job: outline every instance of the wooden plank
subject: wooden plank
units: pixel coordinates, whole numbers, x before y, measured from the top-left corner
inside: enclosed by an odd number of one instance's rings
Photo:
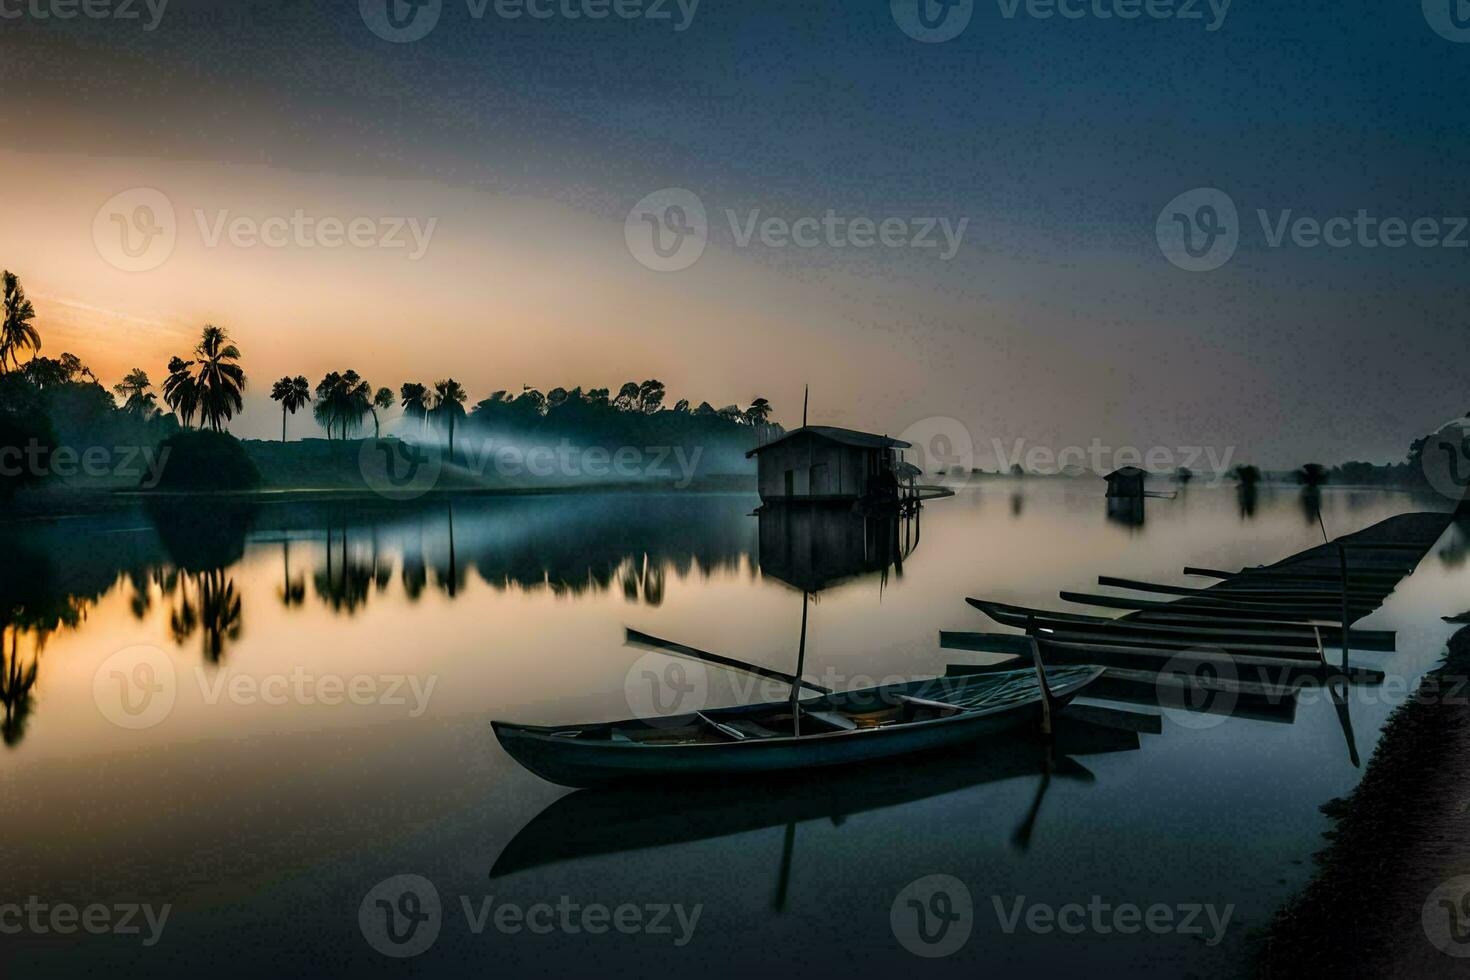
[[[1273,619],[1292,622],[1307,622],[1318,620],[1336,626],[1341,624],[1334,616],[1310,615],[1316,610],[1286,610],[1264,609],[1258,605],[1244,604],[1222,600],[1212,603],[1191,599],[1168,602],[1062,591],[1058,594],[1063,600],[1085,605],[1134,610],[1147,610],[1170,609],[1177,611],[1193,609],[1216,615],[1248,614],[1257,619]]]
[[[1098,577],[1098,585],[1161,594],[1207,598],[1227,598],[1265,602],[1310,601],[1337,602],[1342,594],[1341,588],[1327,589],[1291,589],[1265,585],[1258,587],[1245,588],[1226,585],[1213,586],[1206,589],[1152,583],[1105,575]],[[1354,588],[1347,594],[1369,601],[1381,602],[1393,589],[1378,590],[1374,589]]]
[[[967,602],[1001,624],[1025,629],[1029,619],[1040,626],[1062,626],[1075,629],[1119,630],[1205,638],[1219,636],[1263,639],[1315,645],[1314,627],[1310,624],[1240,618],[1222,618],[1186,612],[1145,612],[1114,618],[1059,611],[1041,610],[968,597]],[[1396,649],[1394,631],[1354,629],[1350,634],[1355,649],[1391,652]]]
[[[1282,677],[1309,676],[1331,676],[1338,672],[1337,668],[1321,666],[1318,662],[1253,655],[1216,654],[1197,650],[1173,651],[1117,644],[1062,642],[1047,639],[1042,642],[1049,658],[1058,662],[1091,663],[1111,667],[1114,659],[1133,661],[1135,665],[1161,667],[1172,662],[1177,665],[1227,665],[1239,674],[1256,674],[1262,671],[1278,671]],[[1383,672],[1365,668],[1353,668],[1347,676],[1370,683],[1383,681]]]
[[[1026,637],[1006,634],[946,631],[940,630],[940,648],[945,649],[1008,654],[1019,656],[1029,654],[1029,644]]]
[[[1317,645],[1295,647],[1275,644],[1253,644],[1233,642],[1212,642],[1207,644],[1159,637],[1150,637],[1140,634],[1089,633],[1046,629],[1041,634],[1048,640],[1089,644],[1102,643],[1117,646],[1134,646],[1178,652],[1193,650],[1212,652],[1216,649],[1232,655],[1242,654],[1311,662],[1319,661]]]

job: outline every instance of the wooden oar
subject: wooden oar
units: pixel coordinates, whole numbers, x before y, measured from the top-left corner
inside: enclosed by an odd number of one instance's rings
[[[831,689],[783,672],[701,650],[682,644],[662,639],[631,628],[625,628],[625,642],[630,645],[640,645],[705,661],[729,668],[784,682],[794,687],[800,686],[822,694],[833,693]]]

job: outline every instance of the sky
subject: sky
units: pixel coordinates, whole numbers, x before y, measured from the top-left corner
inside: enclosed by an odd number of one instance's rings
[[[1409,440],[1470,409],[1464,366],[1470,202],[1461,179],[1470,145],[1470,28],[1459,30],[1446,1],[963,0],[951,11],[922,0],[439,0],[362,2],[90,0],[97,17],[60,18],[68,0],[0,0],[0,266],[17,272],[36,304],[45,353],[76,352],[110,385],[135,365],[160,381],[170,355],[186,353],[205,322],[225,326],[240,346],[250,383],[236,435],[278,437],[281,416],[267,394],[276,377],[352,368],[380,386],[456,377],[475,401],[498,389],[607,386],[658,377],[676,397],[720,405],[770,398],[778,422],[799,425],[803,385],[812,386],[812,421],[890,433],[959,432],[984,467],[1018,446],[1205,447],[1268,467],[1403,456]],[[1385,218],[1421,224],[1418,238],[1391,249],[1375,236]],[[1299,219],[1336,225],[1335,246],[1318,241]],[[1168,236],[1175,225],[1194,229],[1195,260]],[[292,433],[319,434],[304,413]]]

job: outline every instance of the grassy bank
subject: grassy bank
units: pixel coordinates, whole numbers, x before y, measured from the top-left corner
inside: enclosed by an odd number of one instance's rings
[[[1307,888],[1277,913],[1263,944],[1257,966],[1261,976],[1425,977],[1470,975],[1470,959],[1452,957],[1431,942],[1423,924],[1425,906],[1435,888],[1470,869],[1470,702],[1470,627],[1453,635],[1445,662],[1425,677],[1414,697],[1393,712],[1362,781],[1350,796],[1331,801],[1321,809],[1333,820],[1328,847],[1316,856],[1319,869]],[[1447,915],[1435,902],[1429,915]]]

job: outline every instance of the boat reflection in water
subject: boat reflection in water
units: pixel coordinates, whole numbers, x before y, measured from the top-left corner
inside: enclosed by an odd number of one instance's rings
[[[1106,515],[1110,522],[1129,528],[1142,528],[1145,523],[1145,498],[1141,495],[1136,496],[1110,496],[1106,498]]]
[[[786,888],[796,824],[825,818],[837,827],[849,816],[917,802],[1011,779],[1039,777],[1038,788],[1027,811],[1017,814],[1011,844],[1023,850],[1029,843],[1039,817],[1045,792],[1053,777],[1090,785],[1096,778],[1076,757],[1138,750],[1139,733],[1062,716],[1050,743],[1031,733],[1011,733],[986,740],[978,746],[825,771],[817,778],[802,772],[763,776],[758,786],[739,781],[686,782],[581,790],[563,796],[531,820],[505,847],[489,874],[497,878],[561,862],[713,839],[784,825],[788,828],[775,904],[780,907]]]
[[[503,850],[490,875],[501,877],[560,862],[725,837],[780,825],[786,828],[774,904],[778,910],[784,906],[798,824],[824,818],[839,826],[846,816],[912,803],[1007,780],[1038,777],[1036,790],[1026,811],[1017,814],[1010,846],[1024,851],[1035,832],[1045,794],[1053,778],[1091,784],[1096,777],[1075,757],[1138,750],[1141,732],[1157,732],[1156,718],[1094,708],[1095,719],[1062,716],[1049,740],[1030,730],[997,734],[963,747],[822,770],[763,773],[758,785],[745,780],[687,779],[582,790],[560,798],[528,823]],[[758,512],[761,573],[802,591],[803,633],[798,639],[798,677],[805,647],[806,607],[815,592],[866,576],[900,574],[920,541],[920,508],[907,515],[862,513],[850,507],[788,505],[766,506]]]

